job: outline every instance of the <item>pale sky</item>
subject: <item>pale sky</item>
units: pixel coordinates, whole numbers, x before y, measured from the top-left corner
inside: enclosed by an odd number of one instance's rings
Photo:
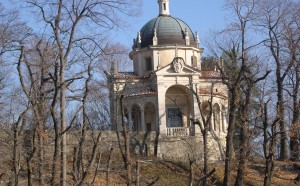
[[[225,21],[224,1],[222,0],[170,0],[170,10],[171,16],[178,18],[182,20],[188,24],[191,28],[193,32],[198,32],[200,39],[206,37],[210,30],[224,27]],[[121,30],[118,30],[111,35],[115,42],[119,42],[130,48],[132,47],[133,40],[136,36],[138,31],[151,19],[158,16],[158,5],[157,0],[143,0],[141,15],[137,17],[130,19],[129,23],[129,27]],[[5,7],[9,7],[13,5],[18,5],[18,1],[14,0],[2,0],[2,2]]]
[[[224,1],[222,0],[170,0],[170,10],[171,16],[178,18],[182,20],[188,24],[191,28],[193,32],[198,32],[199,34],[200,40],[208,34],[211,29],[216,29],[221,28],[225,26],[225,20]],[[127,46],[131,47],[133,42],[133,38],[135,38],[138,32],[147,22],[153,18],[158,16],[158,5],[157,0],[143,0],[142,14],[138,18],[134,18],[134,23],[132,23],[130,28],[125,29],[116,33],[116,37],[119,41]]]

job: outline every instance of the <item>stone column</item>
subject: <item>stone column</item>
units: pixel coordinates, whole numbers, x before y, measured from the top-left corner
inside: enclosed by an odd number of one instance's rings
[[[143,109],[141,109],[141,124],[142,132],[146,132],[145,127],[145,110]]]
[[[223,111],[223,118],[222,116],[223,124],[223,130],[224,128],[223,132],[226,133],[227,131],[226,132],[227,128],[227,120],[226,113],[227,112]]]
[[[222,110],[220,113],[221,117],[220,115],[220,125],[221,129],[220,132],[224,132],[225,131],[224,122],[224,114]]]
[[[211,121],[211,126],[213,131],[216,131],[215,126],[214,119],[214,115],[212,112],[211,119],[210,123]]]
[[[158,118],[159,114],[159,111],[156,107],[155,112],[155,129],[157,133],[159,130],[159,116]]]
[[[132,118],[132,110],[128,110],[128,120],[129,128],[129,132],[132,132],[132,125],[133,127]]]

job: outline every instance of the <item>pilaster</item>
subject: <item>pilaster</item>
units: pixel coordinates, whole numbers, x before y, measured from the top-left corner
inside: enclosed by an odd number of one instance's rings
[[[166,90],[163,83],[162,84],[158,84],[157,91],[159,92],[158,97],[158,113],[159,121],[158,126],[159,124],[159,130],[161,135],[165,135],[167,134],[166,117],[165,99],[165,96]],[[159,82],[159,79],[158,80]]]

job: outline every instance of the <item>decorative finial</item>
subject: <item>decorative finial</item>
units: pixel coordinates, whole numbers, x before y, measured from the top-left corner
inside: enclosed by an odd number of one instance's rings
[[[221,62],[221,68],[225,67],[224,66],[224,59],[222,57]]]
[[[169,5],[169,1],[171,0],[158,0],[159,8],[159,16],[170,16]]]
[[[197,31],[196,33],[196,37],[197,47],[200,48],[200,41],[199,36]]]
[[[188,30],[189,29],[185,28],[185,37],[186,45],[190,45],[190,39],[188,34]]]
[[[109,56],[111,57],[111,63],[112,61],[111,66],[111,70],[110,68],[111,74],[117,75],[115,74],[118,74],[118,66],[116,61],[114,57],[114,55]]]
[[[137,48],[136,47],[136,39],[134,37],[133,42],[132,50],[133,49]]]
[[[153,46],[156,46],[158,43],[157,33],[157,29],[155,27],[154,31],[153,42]]]
[[[142,33],[138,32],[138,42],[141,43],[141,34]]]
[[[137,47],[140,48],[141,47],[142,37],[141,39],[141,34],[142,33],[138,32],[137,41]]]

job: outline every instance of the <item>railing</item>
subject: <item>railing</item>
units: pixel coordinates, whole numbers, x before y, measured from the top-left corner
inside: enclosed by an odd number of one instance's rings
[[[189,136],[190,134],[189,127],[174,127],[170,128],[167,128],[167,136]]]

